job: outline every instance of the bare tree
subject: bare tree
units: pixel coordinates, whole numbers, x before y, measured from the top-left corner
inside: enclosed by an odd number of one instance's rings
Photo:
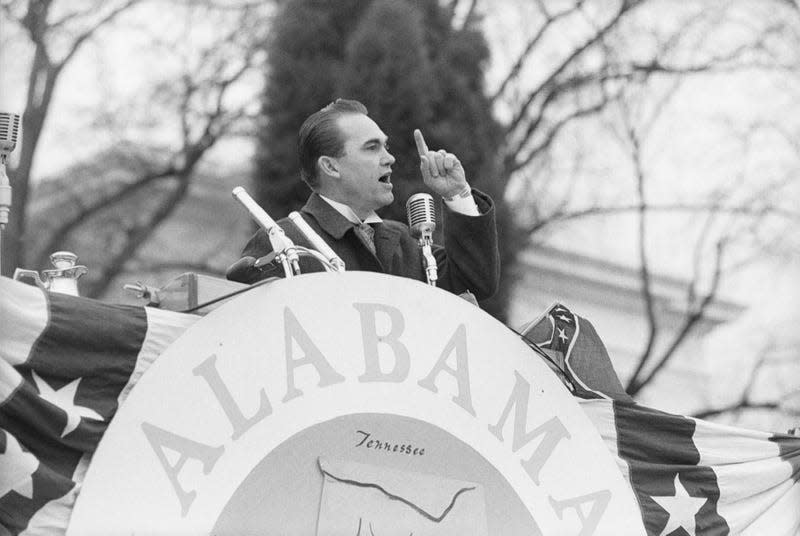
[[[800,386],[786,375],[786,371],[796,370],[798,366],[796,354],[797,347],[790,350],[794,355],[782,356],[774,340],[766,344],[761,350],[756,361],[748,375],[748,379],[739,396],[727,404],[709,408],[694,413],[694,417],[702,419],[709,419],[727,416],[737,420],[749,412],[765,412],[784,418],[796,428],[800,423]],[[755,391],[760,379],[771,374],[779,376],[780,381],[771,383],[775,386],[768,395],[757,395]]]
[[[735,2],[675,3],[671,6],[646,0],[619,1],[612,4],[578,0],[571,2],[529,2],[520,4],[529,32],[514,46],[517,51],[497,85],[493,102],[507,119],[500,177],[508,177],[517,197],[513,202],[520,236],[532,244],[546,236],[547,232],[566,222],[592,221],[601,216],[628,214],[636,215],[640,285],[647,335],[626,389],[634,395],[653,382],[703,320],[719,294],[723,281],[771,246],[753,239],[747,248],[742,242],[776,225],[797,226],[800,212],[781,200],[776,191],[786,194],[790,180],[772,180],[753,190],[743,169],[738,184],[729,183],[692,199],[658,199],[647,193],[653,180],[647,166],[648,132],[682,80],[749,71],[791,72],[791,66],[780,53],[782,39],[797,18],[786,20],[787,6]],[[659,323],[652,280],[659,267],[652,254],[653,240],[648,221],[652,216],[666,214],[697,220],[693,244],[686,244],[693,257],[692,273],[688,273],[682,318],[667,329]],[[563,172],[554,171],[557,151],[570,143],[563,135],[574,135],[576,128],[593,124],[593,133],[607,132],[596,125],[614,123],[630,164],[618,172],[620,196],[598,199]],[[735,40],[714,39],[733,28],[741,31]],[[576,170],[574,174],[588,176],[592,170]],[[660,17],[669,19],[662,25],[652,23]],[[581,153],[574,153],[579,166]]]
[[[160,49],[164,56],[177,58],[181,66],[176,72],[150,74],[154,81],[149,97],[143,102],[149,113],[123,114],[122,125],[112,116],[107,127],[116,132],[116,139],[108,150],[98,155],[99,162],[90,167],[87,180],[61,186],[59,210],[63,217],[56,225],[36,225],[36,233],[22,234],[30,217],[27,211],[27,187],[36,139],[41,133],[43,120],[25,133],[28,163],[16,170],[14,215],[18,224],[15,237],[27,237],[28,253],[35,253],[34,266],[46,267],[48,255],[82,234],[88,233],[106,244],[102,262],[94,262],[92,273],[85,282],[83,292],[98,297],[159,226],[170,217],[189,191],[196,169],[204,157],[219,141],[232,133],[241,133],[254,114],[253,101],[234,96],[244,86],[258,84],[257,79],[247,80],[259,71],[264,36],[268,25],[269,5],[209,1],[176,8],[165,12],[193,22],[183,26],[190,29],[195,24],[215,25],[209,42],[197,43],[180,31],[165,37],[153,36],[152,47]],[[151,126],[162,132],[175,132],[174,141],[156,144],[128,140],[126,132],[138,126],[138,133]],[[155,125],[137,125],[129,123],[135,115],[160,117],[164,120]],[[47,112],[29,104],[24,114],[44,117]],[[176,43],[180,38],[194,44],[183,51]],[[41,13],[45,33],[56,31],[47,25],[47,13]],[[17,240],[16,259],[22,260],[21,242]],[[109,174],[124,178],[109,181]],[[52,99],[53,81],[48,99]],[[92,181],[91,176],[106,179]],[[123,5],[130,7],[134,2],[130,1]]]
[[[262,35],[260,26],[263,20],[255,16],[249,7],[235,16],[228,29],[201,50],[196,51],[197,60],[185,64],[177,80],[165,79],[154,88],[156,100],[163,102],[166,117],[174,116],[179,126],[179,144],[166,148],[164,156],[135,173],[120,187],[94,199],[60,224],[40,251],[38,262],[44,264],[49,253],[67,241],[70,234],[103,220],[102,216],[127,203],[132,203],[146,189],[148,201],[143,211],[130,215],[115,229],[113,244],[99,264],[84,292],[91,296],[100,296],[112,280],[160,225],[171,216],[189,191],[195,171],[201,160],[217,142],[250,120],[254,111],[249,101],[231,105],[228,98],[246,76],[256,71],[260,60]]]
[[[10,215],[7,231],[7,239],[3,241],[3,275],[9,275],[24,257],[24,246],[22,238],[26,231],[27,207],[34,159],[48,113],[61,75],[66,67],[92,37],[142,0],[89,1],[74,2],[68,8],[67,3],[54,0],[10,0],[0,3],[0,9],[7,18],[23,28],[34,48],[29,71],[24,112],[22,119],[23,136],[19,154],[19,163],[10,173],[14,197],[14,209]]]
[[[519,1],[526,30],[500,57],[511,58],[493,85],[492,100],[505,127],[495,174],[504,185],[524,193],[512,201],[517,224],[506,238],[502,284],[513,285],[518,246],[540,240],[558,226],[609,215],[634,214],[637,218],[641,292],[649,324],[647,339],[627,388],[636,394],[654,381],[706,315],[724,279],[749,261],[740,243],[748,237],[763,245],[763,233],[777,220],[797,225],[799,211],[778,201],[790,184],[792,173],[749,191],[744,169],[736,184],[726,184],[696,199],[655,199],[647,193],[651,181],[646,152],[649,128],[659,116],[637,113],[636,105],[663,111],[672,89],[682,80],[749,69],[783,70],[789,76],[797,72],[797,63],[782,50],[781,41],[797,29],[798,4],[784,0],[764,2],[686,1],[622,0],[612,2],[585,0],[555,1]],[[187,2],[175,9],[221,14],[231,32],[219,32],[213,44],[195,49],[179,75],[162,78],[149,99],[165,110],[163,123],[177,126],[176,142],[153,148],[119,137],[114,152],[104,153],[98,171],[125,168],[124,178],[90,186],[93,195],[67,191],[71,209],[60,223],[38,237],[26,254],[22,244],[29,218],[27,206],[32,161],[61,71],[90,38],[142,0],[66,3],[55,0],[0,0],[1,10],[28,33],[34,50],[19,167],[11,172],[16,199],[3,262],[10,269],[26,260],[43,267],[48,254],[90,227],[104,245],[108,255],[87,291],[97,296],[187,194],[202,161],[219,140],[248,123],[250,110],[241,102],[233,104],[229,98],[257,64],[270,8],[259,2]],[[688,275],[683,317],[666,338],[654,310],[652,279],[659,266],[650,254],[650,217],[666,214],[698,219],[693,247],[693,272]],[[573,151],[572,176],[557,171],[558,155],[579,127],[615,122],[630,166],[619,174],[621,183],[633,184],[629,195],[600,199],[581,189],[582,161],[593,148],[587,144]],[[446,3],[457,27],[493,9],[494,4],[475,0],[452,0]],[[737,23],[737,39],[723,44],[712,42],[716,33],[728,30]],[[652,24],[658,17],[653,8],[668,11],[670,24]],[[136,218],[119,208],[125,205],[143,208]],[[761,10],[750,17],[741,15],[746,9]],[[793,132],[786,131],[786,140],[798,139]],[[753,139],[757,131],[746,132],[744,139]],[[171,54],[170,43],[164,43],[164,54]],[[750,258],[761,251],[750,247]]]
[[[700,212],[703,220],[693,248],[693,271],[687,281],[683,312],[677,325],[670,325],[666,335],[662,336],[653,281],[653,262],[648,249],[652,241],[649,235],[648,220],[651,210],[651,202],[647,194],[648,176],[642,148],[647,141],[649,132],[657,122],[678,84],[673,84],[653,108],[653,113],[637,122],[629,98],[620,97],[617,102],[620,110],[623,141],[628,146],[634,175],[637,209],[637,245],[639,268],[640,288],[647,329],[644,346],[639,355],[633,372],[627,380],[626,391],[634,396],[655,379],[674,357],[678,349],[706,315],[707,310],[717,297],[723,275],[733,271],[734,267],[726,265],[724,258],[726,249],[735,238],[735,232],[731,226],[719,233],[714,223],[723,216],[725,202],[720,197],[731,192],[720,192],[714,199],[713,208],[705,208]],[[760,211],[745,216],[760,221],[762,215]],[[665,344],[657,345],[659,338],[669,338]],[[710,240],[713,246],[706,247]]]

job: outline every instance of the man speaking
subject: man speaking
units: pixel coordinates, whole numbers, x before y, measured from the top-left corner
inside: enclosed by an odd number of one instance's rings
[[[426,281],[425,263],[417,241],[406,224],[380,218],[375,212],[394,201],[391,171],[395,159],[388,149],[387,136],[369,116],[366,107],[358,101],[339,99],[306,118],[299,131],[298,150],[302,178],[313,192],[300,212],[306,221],[345,263],[347,270],[373,271]],[[457,294],[471,291],[480,301],[496,293],[499,277],[499,262],[494,203],[487,195],[469,187],[461,162],[451,152],[429,150],[420,131],[415,129],[414,135],[420,158],[421,173],[428,188],[444,199],[444,246],[433,245],[432,251],[437,267],[439,287]],[[267,234],[260,228],[244,247],[243,256],[261,257],[273,251]],[[242,274],[228,274],[229,278],[248,283],[264,278],[284,275],[279,266],[260,270],[250,270]],[[277,222],[295,244],[312,247],[287,217]],[[317,263],[303,257],[300,264],[303,274],[324,269]]]

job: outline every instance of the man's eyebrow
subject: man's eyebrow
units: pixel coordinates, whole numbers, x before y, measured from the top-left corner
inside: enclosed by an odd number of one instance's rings
[[[371,138],[365,141],[363,144],[364,147],[374,144],[384,144],[388,143],[388,137],[383,136],[385,137],[379,137]]]

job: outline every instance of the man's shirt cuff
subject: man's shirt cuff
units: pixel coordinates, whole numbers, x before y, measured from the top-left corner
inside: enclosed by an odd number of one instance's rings
[[[461,214],[469,216],[479,216],[480,212],[476,203],[472,195],[467,196],[469,197],[456,197],[451,200],[444,200],[444,203],[452,210]]]

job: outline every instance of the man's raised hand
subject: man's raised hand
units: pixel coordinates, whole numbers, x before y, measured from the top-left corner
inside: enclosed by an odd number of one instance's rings
[[[429,150],[420,129],[414,129],[414,137],[420,160],[420,168],[424,182],[431,190],[442,197],[449,198],[457,195],[462,192],[468,187],[463,166],[455,155],[442,150],[436,151]]]

